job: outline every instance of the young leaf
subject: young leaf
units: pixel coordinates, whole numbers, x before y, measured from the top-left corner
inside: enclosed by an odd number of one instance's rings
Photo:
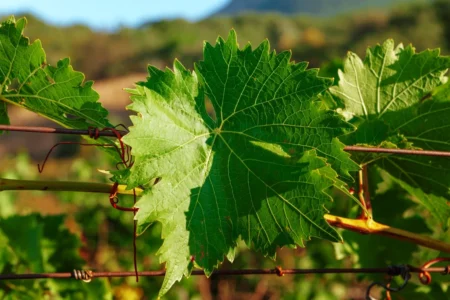
[[[17,21],[12,17],[0,25],[0,120],[1,124],[9,124],[7,116],[5,101],[37,113],[65,127],[82,129],[92,126],[102,128],[111,126],[106,118],[107,112],[98,101],[99,95],[93,90],[91,81],[84,82],[84,75],[73,70],[68,59],[60,60],[55,68],[47,65],[44,51],[39,40],[30,44],[29,40],[22,35],[26,25],[26,19],[22,18]]]
[[[395,49],[393,40],[388,40],[383,45],[368,49],[366,58],[363,63],[356,54],[350,53],[344,65],[344,72],[340,72],[339,86],[331,88],[331,92],[343,101],[347,111],[356,115],[352,121],[358,127],[357,131],[342,139],[348,145],[358,144],[391,148],[418,149],[450,151],[450,145],[447,138],[447,129],[450,125],[447,115],[450,110],[450,95],[445,87],[431,95],[433,89],[446,82],[445,74],[450,66],[450,57],[439,56],[439,50],[428,50],[417,54],[412,46],[404,48],[401,44]],[[410,191],[421,189],[430,196],[418,197],[423,203],[445,227],[450,216],[450,208],[443,197],[449,197],[450,161],[446,158],[417,156],[379,155],[364,154],[352,156],[361,163],[375,162],[382,168],[399,180],[404,181],[401,185]]]
[[[167,273],[160,295],[164,294],[181,277],[190,273],[194,260],[209,276],[214,269],[235,246],[239,235],[251,247],[273,257],[277,247],[296,244],[301,245],[313,236],[339,242],[340,237],[324,220],[324,204],[332,199],[323,191],[337,182],[337,172],[345,174],[358,168],[342,150],[343,145],[335,138],[354,129],[334,113],[326,109],[318,99],[319,95],[330,86],[331,81],[317,76],[317,70],[307,70],[307,63],[290,64],[290,53],[286,52],[277,55],[269,50],[268,41],[253,50],[248,44],[242,51],[238,48],[235,31],[231,31],[227,41],[218,38],[216,46],[205,44],[203,61],[196,66],[196,72],[190,73],[176,60],[173,72],[167,68],[164,72],[149,66],[150,77],[144,82],[139,82],[136,89],[130,91],[133,104],[128,107],[139,114],[132,117],[133,125],[124,140],[132,149],[135,161],[128,178],[129,187],[147,184],[157,178],[162,179],[144,194],[137,204],[138,231],[142,232],[150,224],[157,221],[162,223],[163,244],[158,252],[161,262],[166,262]],[[210,118],[205,109],[205,96],[211,99],[217,119]]]
[[[450,210],[448,207],[447,199],[430,193],[431,194],[424,193],[422,189],[418,188],[414,188],[409,185],[403,181],[393,177],[393,181],[397,183],[406,191],[424,206],[435,216],[437,220],[442,222],[438,225],[446,229],[448,228],[448,221],[450,218]]]
[[[386,113],[405,109],[417,103],[437,86],[447,79],[444,75],[450,65],[450,58],[439,56],[439,50],[429,50],[419,53],[415,53],[415,49],[410,45],[405,48],[401,44],[395,49],[393,40],[388,40],[382,45],[378,45],[373,48],[368,48],[364,62],[355,54],[350,52],[344,64],[344,72],[339,71],[339,85],[331,88],[332,93],[343,100],[347,110],[367,120],[376,119],[382,119]]]

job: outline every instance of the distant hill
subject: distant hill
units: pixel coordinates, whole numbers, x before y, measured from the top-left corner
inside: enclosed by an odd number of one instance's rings
[[[232,0],[227,5],[215,13],[215,15],[233,15],[248,12],[276,12],[288,14],[308,14],[313,15],[326,16],[358,10],[374,8],[383,8],[405,3],[418,2],[429,2],[432,0],[280,0],[276,1],[272,0]]]
[[[311,67],[320,67],[324,62],[345,56],[348,50],[364,56],[367,46],[382,42],[389,37],[404,44],[413,43],[418,50],[441,47],[443,54],[450,54],[450,0],[427,0],[428,3],[419,3],[415,0],[359,0],[365,4],[361,6],[357,0],[265,0],[239,0],[239,2],[232,1],[228,8],[231,12],[234,5],[242,5],[236,9],[239,15],[231,13],[227,16],[214,17],[192,22],[183,19],[163,20],[152,22],[138,28],[121,28],[113,32],[98,31],[82,25],[60,26],[49,24],[31,15],[23,14],[16,14],[16,18],[26,15],[30,24],[24,32],[33,42],[37,37],[41,40],[47,55],[49,65],[55,65],[61,58],[70,57],[75,69],[83,71],[88,79],[95,80],[145,72],[147,63],[162,68],[172,65],[176,57],[188,68],[193,69],[193,63],[202,59],[202,45],[205,41],[214,42],[218,35],[226,37],[232,27],[237,31],[240,44],[244,45],[248,42],[255,46],[268,37],[272,49],[292,51],[292,59],[296,61],[308,61]],[[325,15],[354,9],[358,11],[330,18],[317,17],[317,15]],[[396,5],[393,9],[363,9],[366,5],[387,6]],[[239,13],[256,9],[275,12],[240,14]],[[287,15],[282,12],[298,13],[302,11],[304,15]],[[317,9],[321,5],[325,6],[324,10]],[[330,11],[330,2],[335,3]],[[330,64],[330,70],[337,69]],[[0,16],[0,20],[8,16]]]

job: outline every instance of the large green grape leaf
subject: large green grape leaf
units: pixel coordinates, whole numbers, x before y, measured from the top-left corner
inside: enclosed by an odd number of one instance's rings
[[[331,92],[344,102],[347,112],[354,115],[352,122],[358,127],[357,131],[342,139],[348,145],[356,144],[394,148],[450,151],[450,146],[448,137],[450,102],[450,95],[447,88],[440,88],[438,92],[432,91],[447,81],[445,74],[450,66],[450,57],[440,56],[438,50],[429,50],[417,53],[411,45],[405,48],[400,44],[396,49],[392,40],[388,40],[384,44],[368,49],[365,60],[361,61],[357,55],[350,53],[344,65],[344,71],[339,74],[341,80],[338,86],[331,88]],[[416,156],[359,154],[352,157],[360,163],[375,162],[382,168],[398,179],[404,182],[403,186],[411,192],[420,189],[425,193],[419,198],[423,203],[445,227],[450,216],[450,208],[443,197],[449,197],[450,162],[447,158]]]
[[[318,77],[317,70],[307,70],[307,63],[291,64],[289,52],[279,53],[270,52],[267,40],[254,50],[248,45],[242,50],[238,48],[235,31],[231,31],[227,41],[219,38],[216,45],[205,44],[203,61],[196,65],[196,72],[190,73],[176,60],[173,72],[167,68],[164,72],[149,66],[150,77],[131,91],[132,104],[128,107],[139,114],[132,117],[133,125],[123,141],[131,146],[135,161],[127,179],[129,187],[145,186],[156,178],[162,179],[144,194],[136,205],[140,209],[136,215],[139,233],[155,221],[161,222],[164,242],[158,253],[162,262],[166,262],[167,273],[160,295],[164,294],[183,274],[188,275],[193,267],[192,259],[209,275],[213,270],[236,245],[239,236],[250,246],[266,255],[274,256],[277,247],[296,244],[301,245],[313,236],[339,242],[340,237],[323,219],[326,210],[323,206],[332,199],[323,191],[338,182],[337,173],[345,174],[358,168],[342,150],[343,146],[336,137],[353,130],[352,126],[345,122],[335,113],[326,109],[318,96],[331,85],[331,80]],[[216,119],[210,117],[205,110],[205,97],[210,98],[215,111]]]
[[[68,59],[64,59],[58,62],[56,67],[51,66],[46,63],[46,56],[39,40],[30,44],[29,39],[22,35],[26,25],[26,19],[22,18],[17,21],[12,17],[0,25],[0,121],[3,125],[9,123],[7,116],[6,103],[10,103],[37,113],[65,127],[83,129],[92,126],[102,128],[112,126],[106,118],[107,112],[98,101],[99,95],[93,90],[91,81],[84,82],[84,75],[73,70]]]

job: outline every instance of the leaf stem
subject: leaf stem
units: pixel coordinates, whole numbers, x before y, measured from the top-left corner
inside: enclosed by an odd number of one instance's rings
[[[327,214],[324,217],[327,222],[332,226],[341,228],[363,234],[375,234],[390,237],[395,239],[407,241],[419,245],[432,249],[448,253],[450,253],[450,244],[422,235],[391,227],[377,222],[372,219],[363,220],[359,219],[350,219]]]

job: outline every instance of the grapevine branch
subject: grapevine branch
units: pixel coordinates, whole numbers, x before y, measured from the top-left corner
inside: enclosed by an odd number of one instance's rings
[[[345,145],[344,150],[348,152],[360,152],[383,153],[391,154],[410,155],[433,156],[444,157],[450,157],[450,152],[442,151],[420,150],[398,149],[394,149],[374,147],[351,146],[346,146]]]
[[[383,153],[391,154],[412,155],[433,156],[446,157],[450,157],[450,152],[441,151],[421,150],[398,149],[394,149],[374,147],[350,146],[345,146],[344,150],[348,152],[360,152]],[[86,135],[88,136],[92,134],[91,130],[68,129],[62,128],[41,127],[25,126],[0,125],[0,131],[4,130],[5,131],[31,132],[44,133],[67,134],[76,135]],[[111,137],[117,137],[116,133],[109,131],[101,131],[103,132],[98,132],[98,136]],[[127,133],[126,131],[122,131],[116,130],[123,138]]]
[[[91,130],[68,129],[64,128],[39,127],[29,126],[22,126],[4,125],[0,125],[0,130],[8,131],[12,131],[38,133],[48,133],[59,134],[80,135],[84,135],[91,136]],[[114,132],[110,131],[103,131],[98,133],[98,136],[111,137],[115,137],[117,136]],[[125,131],[116,130],[122,137],[128,133]]]
[[[249,269],[227,270],[223,269],[214,271],[211,277],[222,276],[257,275],[276,275],[280,277],[287,275],[303,274],[301,275],[312,274],[367,274],[384,273],[390,276],[387,283],[374,282],[369,285],[366,291],[366,299],[371,299],[370,294],[371,289],[377,284],[386,290],[386,295],[390,300],[390,292],[397,292],[403,289],[407,284],[411,277],[411,273],[418,273],[419,280],[424,285],[430,285],[432,278],[430,273],[439,273],[443,275],[450,275],[450,266],[440,267],[432,267],[434,264],[443,262],[450,261],[450,258],[439,257],[426,262],[419,268],[408,265],[391,265],[386,268],[326,268],[304,269],[284,269],[280,266],[270,269]],[[59,273],[38,273],[16,274],[0,274],[0,280],[22,280],[47,279],[49,278],[60,279],[64,278],[69,279],[81,280],[88,283],[94,278],[108,277],[106,278],[119,277],[142,276],[153,277],[166,275],[166,270],[137,272],[94,272],[90,270],[78,270],[74,269],[73,272]],[[391,279],[395,276],[401,276],[404,280],[403,284],[395,289],[390,286]],[[204,270],[193,270],[190,275],[204,276]]]
[[[217,270],[210,276],[227,276],[250,275],[275,275],[279,276],[301,274],[384,274],[388,274],[392,272],[392,267],[376,268],[328,268],[306,269],[282,269],[280,266],[273,269],[248,269],[226,270]],[[79,271],[74,270],[74,272],[46,273],[16,274],[0,274],[0,280],[33,279],[56,278],[71,278],[78,279],[82,277],[98,278],[105,277],[109,278],[114,277],[128,277],[135,276],[135,272],[126,271],[114,272],[105,272],[83,271],[89,274],[85,276],[78,276]],[[409,266],[409,271],[413,273],[419,273],[420,279],[427,273],[440,273],[445,275],[449,275],[449,267],[415,267]],[[160,276],[165,276],[166,272],[165,270],[159,270],[157,271],[144,271],[138,272],[139,276],[155,277]],[[205,275],[204,270],[193,270],[191,274],[197,276]],[[430,283],[423,280],[424,284]]]
[[[352,219],[326,214],[325,219],[330,225],[352,231],[364,234],[377,234],[411,242],[432,249],[445,252],[450,254],[450,245],[438,240],[414,233],[391,227],[387,225],[379,223],[370,218],[366,219]],[[6,179],[0,179],[0,191],[11,190],[34,190],[57,191],[70,191],[102,193],[110,194],[114,184],[80,182],[48,181],[29,181]],[[133,195],[133,190],[127,190],[125,185],[117,185],[117,194]],[[143,192],[141,188],[136,188],[136,196],[140,196]]]
[[[369,215],[363,217],[358,219],[351,219],[327,214],[323,217],[332,226],[341,228],[364,234],[377,234],[411,242],[432,249],[445,252],[450,254],[450,245],[438,240],[376,222],[370,215],[371,211],[367,182],[367,170],[363,169],[360,173],[360,199],[363,206],[367,208]],[[1,179],[0,177],[0,191],[9,190],[34,190],[67,191],[106,193],[111,194],[112,189],[118,194],[125,194],[137,196],[141,195],[144,190],[137,188],[135,191],[126,189],[125,185],[94,183],[70,182],[44,181],[36,181]],[[350,151],[355,151],[413,155],[420,155],[450,157],[450,152],[417,150],[394,149],[390,149],[370,147],[346,146],[343,150]],[[83,135],[92,136],[92,129],[84,130],[64,129],[60,129],[45,127],[30,127],[20,126],[0,125],[0,130],[29,132],[52,133]],[[112,131],[106,130],[95,130],[95,137],[103,136],[107,136],[119,138],[127,133],[116,130]]]
[[[26,190],[49,191],[67,191],[78,192],[101,193],[105,193],[109,194],[111,191],[113,186],[112,184],[96,183],[86,182],[64,181],[44,181],[22,180],[17,180],[0,178],[0,191],[13,190]],[[125,185],[117,185],[117,194],[133,195],[133,190],[127,190]],[[143,190],[139,188],[136,188],[136,192],[138,195],[142,193]]]
[[[434,239],[427,236],[414,233],[377,222],[372,219],[351,219],[327,214],[323,216],[327,222],[332,226],[352,231],[363,234],[373,234],[385,236],[406,241],[432,249],[445,252],[450,254],[450,245],[439,240]]]

